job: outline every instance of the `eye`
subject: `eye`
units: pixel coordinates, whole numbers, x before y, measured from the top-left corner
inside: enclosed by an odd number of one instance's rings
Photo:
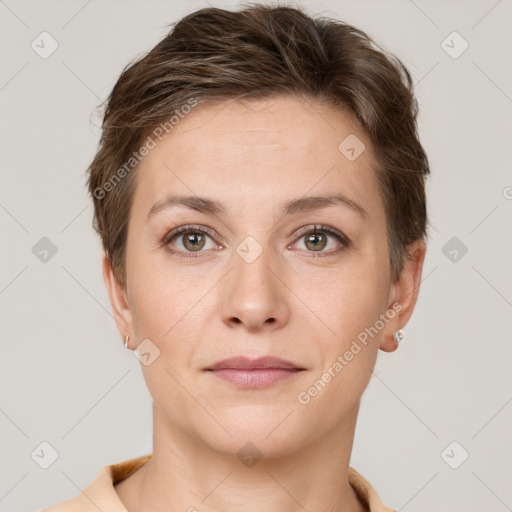
[[[301,238],[298,240],[304,240],[303,244],[307,252],[317,252],[324,256],[337,254],[349,247],[350,243],[349,239],[341,233],[327,226],[322,225],[318,227],[315,224],[312,230],[310,227],[301,230],[295,235]],[[329,238],[336,240],[329,244]],[[327,247],[328,250],[323,251]]]
[[[215,241],[216,236],[214,231],[201,226],[187,225],[173,230],[166,235],[162,243],[171,253],[176,254],[181,257],[198,257],[200,253],[209,250],[222,248]],[[350,246],[351,242],[346,236],[330,227],[322,225],[318,226],[314,224],[313,228],[307,227],[300,230],[296,233],[294,238],[298,238],[299,241],[303,240],[305,251],[311,253],[319,253],[318,256],[330,256],[338,254],[345,250]]]
[[[203,227],[201,228],[194,226],[183,226],[170,232],[165,238],[163,242],[166,246],[170,245],[179,250],[168,249],[173,253],[195,253],[204,252],[203,249],[214,249],[218,247],[212,239],[214,235],[213,231]],[[189,257],[184,254],[182,255],[185,257]],[[208,239],[210,240],[210,244],[208,244]],[[189,255],[193,257],[193,254]]]

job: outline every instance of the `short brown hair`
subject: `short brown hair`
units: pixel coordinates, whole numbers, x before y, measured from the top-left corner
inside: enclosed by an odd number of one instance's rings
[[[126,286],[125,254],[130,207],[134,189],[134,172],[129,172],[137,163],[133,156],[140,147],[148,130],[174,115],[179,117],[180,108],[194,101],[216,102],[241,97],[258,99],[289,95],[325,102],[334,108],[349,113],[370,139],[378,164],[377,176],[386,211],[390,264],[393,281],[400,276],[409,243],[426,237],[427,216],[424,178],[430,171],[427,157],[419,141],[416,122],[417,108],[410,74],[398,58],[382,49],[364,32],[339,20],[323,17],[312,18],[300,8],[250,4],[235,12],[217,8],[204,8],[191,13],[172,25],[172,29],[149,53],[125,67],[107,100],[98,151],[88,169],[88,187],[94,203],[94,228],[99,234],[117,280]]]

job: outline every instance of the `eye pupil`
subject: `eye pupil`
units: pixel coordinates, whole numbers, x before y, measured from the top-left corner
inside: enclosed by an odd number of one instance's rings
[[[191,233],[184,236],[184,246],[188,249],[194,250],[193,251],[202,249],[205,243],[204,236],[198,233]],[[187,245],[189,244],[193,244],[191,246]]]
[[[308,243],[312,243],[313,245],[313,250],[321,250],[325,248],[326,242],[326,238],[323,234],[315,233],[313,234],[308,236],[306,241],[306,245],[307,247]],[[323,239],[323,244],[322,241],[322,237]]]

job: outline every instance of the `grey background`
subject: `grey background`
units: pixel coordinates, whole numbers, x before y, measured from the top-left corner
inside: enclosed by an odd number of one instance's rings
[[[151,401],[138,362],[125,348],[115,327],[101,275],[100,244],[91,226],[92,208],[86,193],[84,172],[95,151],[100,131],[94,109],[109,93],[125,64],[150,49],[166,32],[165,25],[208,3],[204,1],[52,1],[0,0],[0,38],[3,50],[0,74],[1,158],[0,224],[2,231],[0,282],[1,334],[0,467],[0,510],[30,512],[73,497],[92,480],[102,466],[152,452]],[[512,509],[511,266],[511,57],[511,1],[399,1],[298,2],[312,13],[340,18],[366,31],[402,59],[414,75],[420,110],[420,134],[433,171],[428,183],[429,213],[432,225],[418,304],[397,353],[379,353],[375,374],[363,396],[351,464],[373,484],[385,504],[404,511],[503,511]],[[29,45],[43,31],[49,32],[60,47],[44,60]],[[470,44],[467,50],[454,60],[440,44],[455,30]],[[42,469],[30,455],[45,441],[58,452],[58,459],[47,469]],[[55,244],[58,252],[43,263],[31,250],[45,236]],[[448,243],[454,236],[467,247],[467,253],[452,262]],[[455,470],[446,463],[459,460],[463,449],[470,457]],[[212,6],[229,7],[237,3],[211,1]],[[447,454],[443,450],[454,441],[460,444]],[[447,39],[456,51],[461,41]]]

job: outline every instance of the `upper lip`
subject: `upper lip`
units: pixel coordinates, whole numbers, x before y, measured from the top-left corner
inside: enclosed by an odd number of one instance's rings
[[[291,362],[276,357],[270,356],[260,357],[255,359],[251,359],[243,356],[239,356],[222,360],[212,366],[205,369],[207,370],[234,369],[269,369],[276,368],[287,369],[302,370],[305,369]]]

